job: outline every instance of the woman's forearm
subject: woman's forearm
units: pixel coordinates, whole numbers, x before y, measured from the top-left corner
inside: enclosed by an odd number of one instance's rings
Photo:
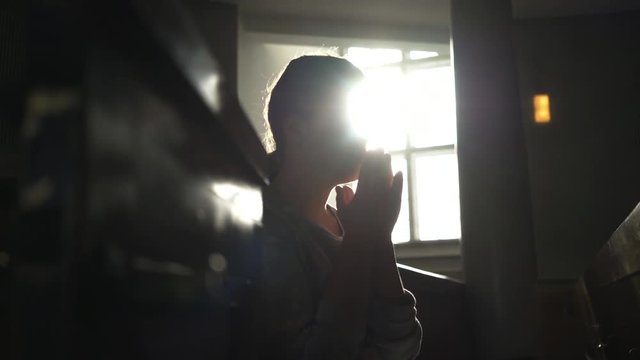
[[[376,249],[370,241],[370,237],[364,234],[346,234],[336,258],[323,295],[323,302],[332,309],[323,320],[334,326],[340,327],[341,331],[347,331],[351,333],[364,333],[366,326],[369,299],[371,294],[371,288]]]
[[[404,293],[404,289],[397,267],[395,253],[390,235],[383,235],[375,241],[378,247],[379,247],[377,259],[374,269],[374,290],[377,296],[390,299],[402,297]]]

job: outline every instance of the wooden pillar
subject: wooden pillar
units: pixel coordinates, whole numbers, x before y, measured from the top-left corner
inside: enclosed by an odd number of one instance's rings
[[[526,153],[511,32],[512,21],[511,2],[507,0],[452,0],[452,22],[453,56],[455,69],[457,106],[463,261],[478,353],[476,359],[521,359],[534,358],[538,354],[537,333],[535,322],[536,303],[535,298],[536,268]]]

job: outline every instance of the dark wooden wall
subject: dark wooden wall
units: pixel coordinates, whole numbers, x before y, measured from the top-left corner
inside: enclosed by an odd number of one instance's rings
[[[203,41],[190,10],[176,1],[115,1],[86,8],[81,3],[54,1],[30,4],[21,15],[26,25],[26,71],[22,134],[20,142],[24,152],[18,174],[21,197],[17,235],[11,239],[7,284],[3,281],[3,314],[9,314],[7,356],[18,359],[49,357],[56,358],[238,358],[243,349],[237,332],[247,326],[244,314],[251,314],[247,293],[253,233],[260,220],[263,152],[259,142],[230,93],[223,91],[234,70],[220,65],[212,53],[213,44]],[[235,30],[235,22],[225,18],[227,26]],[[222,57],[227,66],[236,59]]]
[[[540,280],[575,280],[584,270],[598,250],[640,199],[640,168],[637,164],[640,147],[640,49],[638,43],[640,36],[640,11],[621,13],[539,19],[518,19],[514,25],[514,42],[518,59],[523,123],[526,133],[538,271]],[[532,118],[532,96],[537,93],[549,93],[551,100],[552,119],[550,124],[535,125]]]
[[[511,0],[488,0],[476,1],[454,0],[451,6],[453,59],[455,69],[458,159],[460,182],[462,258],[475,338],[478,340],[477,359],[498,359],[533,358],[538,355],[535,292],[536,272],[528,170],[518,91],[517,65],[513,50]]]

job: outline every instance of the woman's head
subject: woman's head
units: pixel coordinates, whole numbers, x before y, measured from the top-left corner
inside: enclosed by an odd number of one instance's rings
[[[354,134],[347,117],[347,104],[349,92],[363,77],[363,73],[346,59],[330,56],[303,56],[291,61],[274,84],[268,96],[265,112],[276,149],[275,156],[281,164],[294,158],[301,162],[305,160],[321,169],[338,182],[351,181],[356,175],[365,149],[364,142]]]

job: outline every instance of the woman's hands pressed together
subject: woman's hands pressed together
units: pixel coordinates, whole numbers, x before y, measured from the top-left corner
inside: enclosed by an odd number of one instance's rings
[[[334,262],[333,270],[328,280],[323,297],[327,304],[333,309],[331,319],[326,319],[336,327],[348,332],[365,334],[368,307],[372,295],[384,298],[397,298],[402,296],[404,292],[396,266],[391,234],[400,210],[403,177],[401,172],[393,176],[391,171],[390,156],[381,152],[369,152],[365,156],[361,169],[357,191],[355,193],[346,187],[337,187],[338,216],[344,228],[344,237],[339,251]]]
[[[366,153],[361,169],[356,194],[348,186],[340,186],[336,187],[338,215],[346,234],[352,234],[358,237],[367,236],[380,237],[390,235],[397,220],[400,209],[403,181],[402,172],[392,175],[390,155],[379,151]]]
[[[362,246],[372,246],[374,249],[372,265],[373,269],[372,289],[374,294],[383,298],[392,299],[403,296],[404,289],[397,270],[395,255],[391,238],[391,233],[396,222],[400,211],[403,181],[403,177],[401,171],[392,176],[390,155],[378,151],[367,153],[361,169],[357,190],[355,194],[349,187],[336,187],[338,214],[343,226],[348,241],[358,241],[367,242]]]

